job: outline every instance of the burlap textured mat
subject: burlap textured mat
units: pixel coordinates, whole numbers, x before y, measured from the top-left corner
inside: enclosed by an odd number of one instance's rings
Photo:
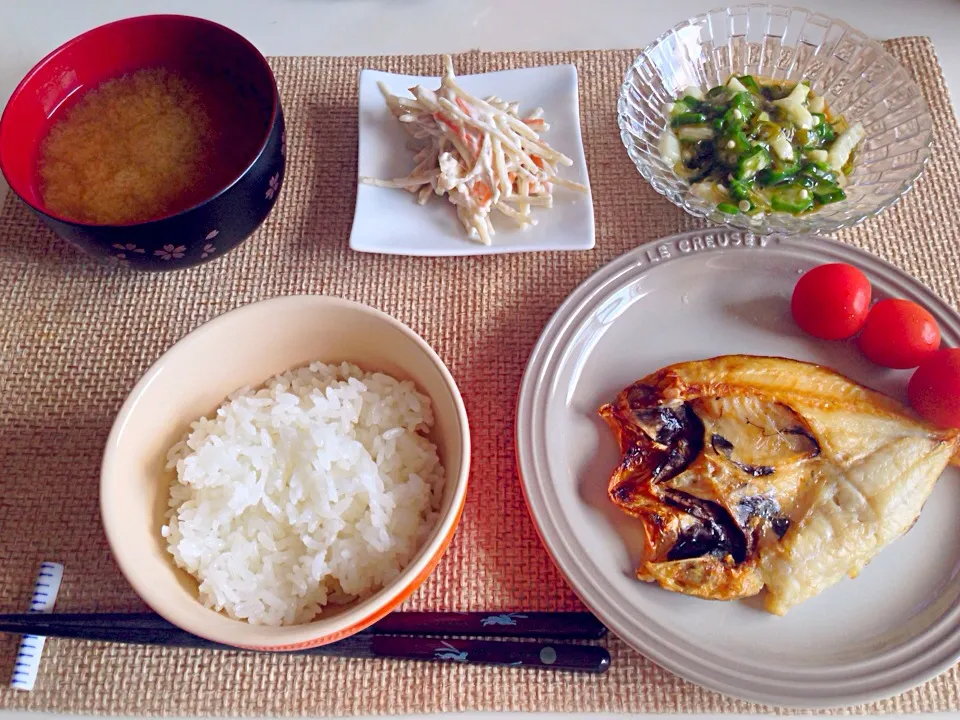
[[[615,117],[616,93],[633,51],[606,52],[467,54],[455,59],[459,73],[572,62],[579,67],[583,130],[596,207],[597,247],[593,252],[506,255],[474,258],[424,259],[355,254],[347,246],[355,190],[357,72],[364,66],[424,75],[438,72],[439,60],[431,57],[279,58],[272,60],[287,112],[289,165],[281,200],[261,231],[232,254],[206,267],[165,275],[136,274],[95,264],[52,236],[17,200],[9,197],[0,217],[0,557],[0,612],[25,610],[40,561],[59,560],[66,568],[58,609],[66,611],[128,611],[144,609],[112,563],[99,523],[97,500],[98,460],[115,412],[143,370],[173,342],[195,326],[238,305],[280,294],[328,293],[364,301],[397,316],[424,336],[447,362],[461,386],[470,414],[476,448],[471,489],[460,532],[437,570],[406,606],[410,609],[575,609],[580,607],[541,547],[526,513],[514,466],[513,403],[526,359],[546,319],[573,288],[597,267],[640,243],[685,229],[694,223],[641,180],[620,145]],[[115,714],[237,715],[345,715],[474,710],[695,712],[758,712],[765,709],[699,689],[667,673],[611,637],[612,669],[603,677],[442,665],[203,652],[49,641],[36,688],[31,694],[0,688],[0,708]],[[899,264],[954,304],[960,300],[960,136],[931,43],[924,38],[891,40],[889,48],[919,80],[933,113],[938,147],[923,179],[901,204],[842,237]],[[889,701],[851,711],[878,713],[960,710],[960,669],[956,668],[925,686]],[[0,676],[9,676],[15,651],[14,638],[1,637]]]

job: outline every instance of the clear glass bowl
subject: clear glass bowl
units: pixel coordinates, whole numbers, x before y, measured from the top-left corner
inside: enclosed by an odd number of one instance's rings
[[[691,214],[758,233],[831,233],[857,224],[893,205],[918,179],[930,155],[932,120],[919,88],[907,72],[879,43],[843,22],[799,8],[751,5],[708,12],[679,24],[645,48],[628,71],[618,100],[618,121],[622,141],[639,172],[659,192]],[[693,194],[690,187],[661,159],[657,143],[667,122],[664,106],[691,85],[705,90],[725,82],[733,72],[786,80],[808,79],[816,93],[824,96],[834,112],[844,115],[850,123],[861,121],[867,134],[857,153],[845,200],[800,217],[771,212],[760,218],[719,213],[711,203]]]

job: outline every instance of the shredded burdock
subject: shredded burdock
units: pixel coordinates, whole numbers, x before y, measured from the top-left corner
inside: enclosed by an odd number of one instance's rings
[[[360,182],[380,187],[404,189],[415,194],[421,206],[433,195],[444,196],[457,208],[458,217],[471,240],[490,246],[494,230],[490,216],[495,210],[523,229],[537,223],[531,211],[533,207],[552,208],[554,186],[560,186],[586,193],[586,186],[559,177],[558,168],[573,165],[571,159],[551,147],[539,134],[549,129],[540,108],[521,115],[518,102],[507,102],[497,97],[478,98],[465,91],[456,81],[451,58],[446,55],[440,89],[433,91],[418,85],[410,89],[413,98],[395,96],[382,82],[379,86],[389,109],[412,138],[407,147],[414,152],[415,167],[407,177],[390,180],[361,177]]]

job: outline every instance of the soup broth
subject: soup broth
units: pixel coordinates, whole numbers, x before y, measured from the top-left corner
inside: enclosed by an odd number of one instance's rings
[[[104,82],[81,95],[78,101],[61,110],[41,146],[38,165],[39,187],[45,206],[53,213],[68,219],[91,224],[130,224],[168,216],[192,207],[227,186],[251,162],[266,129],[266,122],[252,131],[247,120],[264,114],[244,112],[251,99],[214,84],[161,68],[139,70]]]

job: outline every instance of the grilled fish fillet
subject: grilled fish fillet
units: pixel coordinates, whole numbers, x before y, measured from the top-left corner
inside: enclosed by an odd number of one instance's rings
[[[778,616],[848,576],[855,577],[876,554],[912,527],[937,480],[949,463],[960,464],[960,432],[927,425],[894,399],[864,387],[824,367],[788,359],[739,355],[670,365],[632,384],[599,411],[618,439],[623,459],[607,485],[611,501],[642,523],[647,539],[637,577],[677,592],[709,599],[727,600],[756,595],[766,587],[765,609]]]

